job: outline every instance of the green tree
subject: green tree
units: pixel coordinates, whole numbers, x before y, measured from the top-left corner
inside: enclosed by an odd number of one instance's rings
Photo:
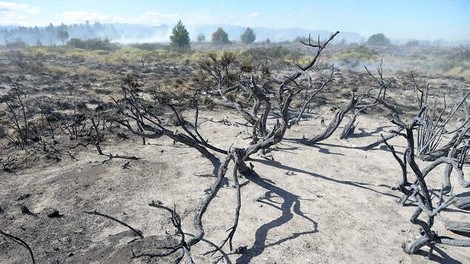
[[[200,33],[197,37],[197,41],[200,42],[204,42],[205,40],[206,39],[204,34],[202,33]]]
[[[58,34],[57,35],[58,38],[62,43],[63,46],[69,37],[69,35],[67,31],[63,30],[59,30]]]
[[[190,41],[189,34],[182,22],[179,20],[177,24],[173,27],[172,31],[172,35],[170,37],[170,42],[171,46],[180,50],[183,50],[190,49]]]
[[[243,43],[247,44],[251,44],[252,43],[256,40],[256,36],[253,30],[252,30],[249,26],[241,36],[240,39]]]
[[[228,40],[228,35],[223,29],[219,27],[212,35],[212,42],[215,44],[226,44],[230,43],[229,38]]]
[[[404,45],[407,47],[416,47],[420,46],[420,44],[418,40],[410,40]]]
[[[387,39],[383,33],[378,33],[369,37],[367,44],[377,46],[387,46],[391,44],[390,40],[388,38]]]

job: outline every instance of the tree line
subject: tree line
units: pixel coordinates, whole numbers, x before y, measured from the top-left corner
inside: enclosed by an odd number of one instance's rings
[[[27,27],[21,26],[13,28],[5,27],[0,27],[0,45],[13,43],[16,45],[31,46],[54,45],[64,45],[70,40],[90,40],[94,39],[111,40],[117,40],[126,37],[122,31],[129,31],[124,26],[109,24],[102,24],[98,22],[91,23],[88,21],[84,24],[76,24],[68,25],[62,24],[56,27],[51,23],[45,27]],[[172,47],[182,50],[189,50],[191,39],[190,41],[189,33],[181,20],[172,28],[169,40]],[[220,26],[212,34],[210,41],[212,44],[223,45],[231,43],[228,33]],[[381,33],[372,35],[368,40],[366,44],[385,46],[391,45],[390,40]],[[248,27],[239,38],[239,41],[244,44],[250,44],[256,41],[256,34],[252,28]],[[129,26],[132,28],[133,38],[146,37],[153,28],[149,27]],[[201,33],[197,36],[197,43],[206,42],[206,36]],[[161,31],[167,31],[166,26],[161,26]]]
[[[85,24],[76,24],[68,25],[62,24],[58,26],[54,26],[51,22],[47,27],[25,27],[21,26],[16,28],[0,28],[0,44],[6,44],[11,43],[22,44],[30,46],[37,45],[35,46],[48,45],[63,45],[69,39],[75,38],[84,40],[98,38],[104,38],[115,39],[120,37],[119,31],[111,24],[102,24],[98,22],[93,23],[93,24],[87,21]]]
[[[92,23],[88,21],[84,24],[77,24],[67,25],[63,24],[56,26],[51,23],[45,27],[27,27],[21,26],[13,28],[9,27],[0,27],[0,45],[14,43],[18,45],[30,46],[55,45],[65,45],[69,40],[76,39],[86,40],[93,39],[108,39],[113,40],[123,38],[123,34],[114,24],[102,24],[98,22]],[[190,41],[189,34],[182,22],[180,21],[172,28],[172,33],[169,40],[171,45],[179,48],[188,47]],[[216,44],[229,44],[228,34],[222,28],[218,28],[212,35],[211,41]],[[240,38],[240,41],[247,44],[251,44],[256,40],[256,36],[254,32],[251,28],[247,28]],[[197,38],[197,42],[204,42],[206,39],[202,33]],[[145,28],[136,31],[136,36],[144,35]]]
[[[177,24],[173,27],[172,31],[172,35],[170,37],[170,42],[171,46],[180,49],[190,49],[190,42],[189,33],[184,25],[180,19]],[[222,45],[230,43],[227,32],[222,28],[220,26],[216,31],[212,33],[211,41],[213,44]],[[240,41],[245,44],[249,44],[253,43],[256,39],[256,35],[254,31],[249,27],[247,27],[243,34],[240,37]],[[203,42],[207,40],[204,34],[199,34],[197,38],[197,42]]]

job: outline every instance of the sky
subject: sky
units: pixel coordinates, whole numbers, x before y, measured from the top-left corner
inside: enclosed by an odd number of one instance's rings
[[[149,25],[174,24],[180,19],[187,25],[202,24],[231,24],[249,27],[300,28],[319,30],[356,32],[366,37],[376,33],[383,33],[391,39],[446,40],[463,40],[470,39],[470,0],[289,0],[228,0],[126,0],[16,0],[0,1],[0,25],[44,26],[50,23],[56,25],[89,22],[145,24]]]

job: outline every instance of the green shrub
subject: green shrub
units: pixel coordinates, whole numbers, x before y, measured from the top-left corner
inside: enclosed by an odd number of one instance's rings
[[[6,44],[6,48],[11,49],[22,49],[27,47],[26,43],[21,40],[17,40],[13,42],[7,42]]]
[[[378,33],[369,37],[368,41],[367,42],[368,45],[383,46],[387,46],[391,44],[390,40],[388,38],[387,39],[383,33]]]
[[[358,47],[351,50],[346,51],[342,52],[337,55],[337,59],[344,65],[355,67],[359,65],[362,62],[366,62],[370,61],[375,60],[378,54],[377,52],[372,49],[371,49],[366,46],[358,46]]]
[[[159,49],[168,49],[169,47],[169,46],[159,43],[134,43],[136,44],[131,44],[128,46],[142,50],[149,51],[153,51]]]
[[[206,38],[204,34],[200,33],[197,37],[197,41],[200,42],[198,43],[205,42]]]
[[[117,45],[110,43],[109,39],[104,39],[96,38],[92,39],[82,40],[78,38],[72,38],[68,43],[67,41],[67,46],[72,48],[76,48],[88,50],[114,50],[118,49]]]

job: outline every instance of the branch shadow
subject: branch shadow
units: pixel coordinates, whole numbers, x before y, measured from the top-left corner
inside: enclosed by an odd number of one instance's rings
[[[382,195],[392,197],[398,199],[401,197],[392,194],[379,191],[373,189],[369,187],[371,184],[359,182],[350,181],[346,180],[340,180],[329,177],[319,174],[286,165],[278,161],[270,160],[255,159],[251,159],[251,161],[259,162],[266,165],[275,167],[281,169],[294,172],[306,174],[314,177],[333,182],[352,186],[356,187],[377,193]],[[381,185],[377,187],[384,187]]]
[[[218,245],[211,241],[204,238],[202,238],[201,241],[206,243],[218,251],[215,251],[220,253],[220,256],[216,258],[215,259],[213,263],[217,263],[221,260],[224,260],[224,263],[228,264],[232,264],[232,263],[229,258],[229,254],[230,255],[234,253],[226,253],[223,249],[219,248],[218,249]],[[189,233],[186,233],[184,234],[192,237],[194,237],[194,235]]]
[[[444,211],[442,212],[450,212],[464,214],[470,214],[470,211],[468,211],[456,208],[446,208],[442,210]]]
[[[429,259],[428,257],[429,253],[423,250],[420,250],[415,254],[425,257],[431,262],[433,262],[443,264],[461,264],[463,263],[453,258],[446,253],[441,249],[436,246],[434,249],[433,253]],[[438,253],[440,255],[438,255],[434,253]]]
[[[276,186],[260,177],[256,172],[252,172],[247,178],[253,183],[267,190],[264,196],[257,201],[270,206],[271,206],[281,211],[282,214],[277,218],[259,227],[255,233],[255,241],[252,247],[246,249],[240,257],[236,261],[236,263],[250,263],[253,258],[262,254],[266,248],[279,245],[289,240],[295,239],[303,235],[316,233],[318,224],[312,219],[304,214],[301,210],[301,206],[300,197],[283,189]],[[312,224],[312,230],[302,232],[294,233],[290,236],[283,238],[271,243],[266,243],[267,238],[269,231],[288,223],[294,216],[294,214],[299,216],[305,219]],[[272,198],[276,195],[283,199],[283,203],[275,202]]]
[[[344,154],[340,153],[331,152],[328,148],[322,148],[321,146],[315,145],[316,146],[311,146],[317,148],[318,148],[320,153],[325,154],[330,154],[340,156],[345,156]]]
[[[297,149],[298,151],[299,147],[293,146],[284,146],[286,147],[278,146],[274,146],[276,147],[266,149],[264,153],[267,154],[273,152],[281,152],[288,153],[294,155],[298,154],[296,152]]]
[[[370,144],[363,146],[350,146],[320,142],[313,144],[315,145],[310,145],[305,143],[305,139],[299,138],[284,138],[283,140],[287,142],[293,142],[299,144],[303,146],[314,148],[319,148],[321,153],[341,155],[344,156],[343,154],[337,153],[333,153],[326,149],[325,147],[341,148],[346,149],[353,150],[372,151],[376,150],[389,151],[387,147],[385,146],[383,142],[371,142]],[[395,150],[397,154],[403,155],[403,152]]]
[[[379,126],[381,127],[377,127],[374,131],[370,131],[368,132],[363,128],[359,128],[357,129],[361,132],[359,133],[353,133],[353,134],[348,136],[348,138],[359,138],[370,137],[376,135],[380,135],[380,132],[382,132],[386,129],[385,128],[384,126]]]
[[[343,154],[330,151],[330,149],[321,147],[322,145],[327,146],[337,147],[341,147],[353,149],[357,149],[356,148],[338,145],[332,145],[320,143],[316,143],[315,145],[308,145],[303,143],[303,139],[288,139],[284,138],[283,140],[297,143],[297,144],[301,144],[303,146],[312,147],[310,148],[315,148],[319,149],[319,152],[323,154],[329,154],[341,156],[346,156]],[[299,149],[298,146],[297,149]]]

